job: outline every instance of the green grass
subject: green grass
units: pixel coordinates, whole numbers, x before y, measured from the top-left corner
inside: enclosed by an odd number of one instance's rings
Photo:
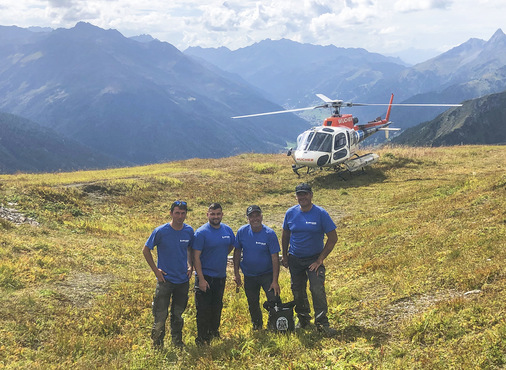
[[[69,173],[0,175],[0,205],[16,209],[40,224],[17,224],[0,217],[0,368],[129,368],[264,369],[381,368],[389,369],[450,368],[503,368],[506,364],[505,242],[506,238],[506,146],[461,146],[445,148],[385,148],[378,151],[381,161],[361,174],[341,176],[325,171],[298,178],[292,173],[290,159],[284,155],[245,154],[225,159],[192,160],[138,167]],[[249,204],[259,204],[264,212],[264,222],[280,235],[285,210],[295,203],[294,188],[301,180],[313,184],[315,203],[326,207],[338,226],[339,243],[326,261],[329,319],[340,335],[328,339],[311,330],[283,337],[269,332],[252,333],[244,291],[237,293],[229,273],[222,322],[222,339],[203,349],[193,345],[196,332],[194,299],[191,294],[185,317],[184,338],[187,348],[180,352],[169,346],[162,352],[153,352],[149,338],[152,319],[150,308],[155,285],[154,278],[140,251],[153,228],[168,221],[169,206],[174,199],[184,199],[190,204],[187,222],[196,228],[205,222],[207,205],[216,200],[224,206],[224,221],[235,230],[246,222],[244,211]],[[283,300],[291,300],[288,270],[282,268],[280,279]]]

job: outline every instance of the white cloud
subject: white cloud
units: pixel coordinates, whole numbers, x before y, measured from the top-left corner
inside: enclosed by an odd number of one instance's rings
[[[453,1],[451,0],[400,0],[396,2],[394,7],[396,11],[403,12],[421,11],[433,9],[445,9],[450,7]]]
[[[487,39],[499,28],[506,30],[506,21],[503,16],[505,8],[502,0],[295,0],[149,0],[2,0],[0,15],[0,25],[37,26],[71,28],[79,21],[85,21],[106,29],[115,28],[126,36],[149,34],[158,39],[169,42],[182,50],[189,46],[217,47],[224,46],[234,49],[268,38],[275,39],[286,38],[301,42],[328,44],[345,47],[361,47],[374,52],[392,53],[396,50],[414,48],[429,48],[441,51],[461,43],[472,37]],[[478,9],[481,16],[476,16]]]

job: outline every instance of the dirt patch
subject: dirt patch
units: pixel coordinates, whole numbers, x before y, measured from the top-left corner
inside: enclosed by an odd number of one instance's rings
[[[20,212],[14,208],[7,208],[0,205],[0,218],[7,220],[15,225],[28,224],[36,226],[39,226],[39,223],[33,219],[27,217]],[[15,204],[8,203],[10,207],[14,206]]]
[[[76,272],[69,275],[64,282],[58,284],[55,289],[59,294],[61,300],[70,302],[74,307],[83,308],[91,307],[95,296],[105,294],[109,289],[110,285],[114,279],[114,276],[106,274],[95,274],[84,272]]]
[[[361,321],[361,325],[368,328],[372,328],[380,331],[384,333],[391,333],[395,332],[400,323],[404,322],[416,315],[424,312],[430,309],[440,303],[450,301],[459,298],[471,299],[481,293],[481,291],[461,292],[454,290],[448,290],[426,294],[414,295],[393,301],[384,309],[378,312],[374,317]]]

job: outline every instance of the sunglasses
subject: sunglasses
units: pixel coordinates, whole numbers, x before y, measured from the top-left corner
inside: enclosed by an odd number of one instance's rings
[[[171,212],[173,211],[175,207],[177,207],[185,210],[186,212],[187,208],[187,203],[184,201],[178,200],[174,202],[173,202],[170,208]]]

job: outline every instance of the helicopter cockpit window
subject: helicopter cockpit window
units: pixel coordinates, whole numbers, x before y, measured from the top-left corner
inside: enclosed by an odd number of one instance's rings
[[[314,136],[314,137],[309,146],[308,150],[312,151],[329,152],[331,151],[332,145],[332,135],[330,134],[325,133],[321,132],[317,132]]]
[[[311,141],[314,135],[314,132],[310,131],[312,132],[305,132],[298,137],[297,141],[298,145],[297,146],[297,150],[307,150],[307,148]]]
[[[335,136],[334,145],[334,150],[338,150],[345,146],[346,146],[346,137],[344,133],[340,133]]]

